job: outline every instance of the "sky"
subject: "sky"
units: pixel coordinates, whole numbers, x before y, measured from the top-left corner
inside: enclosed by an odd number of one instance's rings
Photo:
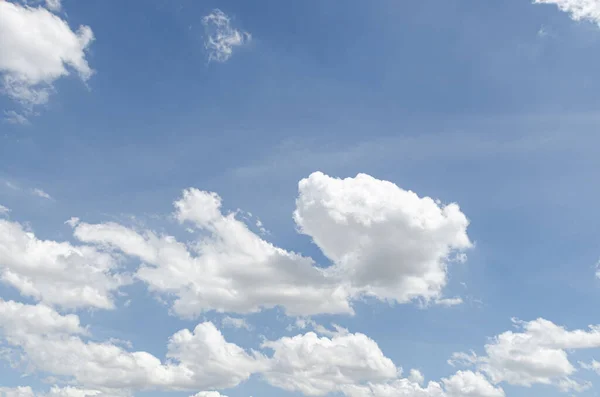
[[[600,396],[600,236],[599,134],[600,0],[413,1],[142,0],[0,0],[0,397],[267,397],[296,396],[383,397],[461,397]]]

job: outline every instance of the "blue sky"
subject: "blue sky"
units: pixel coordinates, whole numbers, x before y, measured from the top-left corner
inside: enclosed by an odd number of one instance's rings
[[[600,297],[598,236],[599,90],[600,2],[595,0],[421,1],[127,1],[0,1],[0,275],[1,396],[189,396],[206,397],[336,395],[351,397],[415,396],[420,397],[597,396],[600,379],[600,330],[596,307]]]

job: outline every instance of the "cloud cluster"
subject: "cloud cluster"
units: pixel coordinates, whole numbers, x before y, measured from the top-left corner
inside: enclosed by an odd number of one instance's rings
[[[318,324],[308,316],[319,314],[352,314],[354,301],[368,295],[385,302],[443,302],[450,262],[472,246],[467,231],[469,222],[456,203],[446,204],[402,189],[396,185],[361,173],[353,178],[339,179],[317,172],[299,182],[294,219],[300,232],[309,236],[330,262],[319,267],[311,258],[274,246],[236,217],[236,213],[223,211],[221,198],[215,193],[187,188],[174,203],[174,220],[194,233],[192,241],[179,241],[172,236],[111,222],[90,225],[75,217],[68,221],[78,244],[43,240],[17,221],[0,220],[0,280],[38,303],[29,304],[0,300],[0,330],[14,364],[29,372],[51,373],[59,381],[81,389],[60,389],[37,395],[82,395],[77,390],[96,395],[126,396],[139,390],[190,391],[204,397],[221,396],[217,390],[236,386],[254,376],[279,389],[316,397],[338,392],[350,397],[419,396],[426,397],[505,397],[501,384],[528,386],[539,384],[551,385],[565,391],[582,391],[590,385],[573,377],[577,369],[568,356],[574,350],[600,347],[600,327],[571,331],[542,319],[529,322],[514,321],[520,332],[506,331],[485,344],[485,355],[455,353],[450,363],[469,365],[473,370],[460,370],[448,377],[426,383],[420,371],[410,370],[407,376],[368,336],[334,325],[332,330]],[[115,309],[115,297],[120,288],[137,280],[171,303],[172,314],[193,319],[210,310],[229,314],[221,317],[221,326],[253,330],[241,315],[278,307],[291,316],[297,316],[295,329],[315,330],[277,339],[264,339],[258,350],[249,350],[228,341],[212,322],[201,322],[192,329],[181,329],[168,339],[164,359],[111,339],[99,343],[88,327],[82,325],[77,314],[63,312],[82,308]],[[7,389],[6,393],[31,393],[30,388]],[[600,364],[594,361],[581,366],[597,372]],[[126,262],[131,270],[132,259],[134,267],[129,274],[122,265]]]
[[[456,204],[443,205],[427,197],[422,198],[391,183],[364,175],[340,180],[318,172],[299,182],[299,195],[294,218],[300,230],[310,236],[332,262],[328,267],[318,267],[311,258],[274,246],[252,231],[232,213],[224,213],[221,208],[221,199],[217,194],[193,189],[185,190],[181,198],[175,202],[175,216],[180,222],[196,229],[201,237],[192,243],[183,243],[170,236],[160,236],[150,230],[138,231],[115,223],[93,224],[74,222],[74,237],[85,243],[113,248],[144,262],[135,275],[153,291],[177,296],[172,308],[177,315],[189,318],[196,317],[205,311],[231,312],[245,314],[279,306],[292,316],[308,316],[318,314],[353,314],[352,301],[366,295],[383,300],[404,303],[417,299],[428,302],[440,299],[447,280],[448,263],[451,253],[463,251],[471,246],[467,233],[468,220]]]
[[[570,331],[547,320],[541,318],[533,321],[525,322],[514,320],[514,324],[519,328],[521,332],[507,331],[493,338],[491,342],[485,345],[485,355],[479,356],[475,354],[455,353],[452,362],[476,366],[483,372],[487,374],[494,384],[507,383],[513,385],[529,387],[536,384],[552,385],[564,391],[581,391],[590,387],[589,383],[576,380],[572,377],[577,370],[575,366],[569,359],[569,355],[577,350],[596,348],[600,347],[600,326],[590,326],[588,330],[576,330]]]
[[[11,111],[6,115],[12,122],[25,123],[27,115],[31,114],[34,106],[45,104],[53,90],[53,83],[60,78],[69,75],[72,70],[85,82],[94,74],[86,59],[86,51],[94,39],[94,35],[90,26],[81,26],[74,32],[67,22],[44,7],[32,7],[6,1],[0,1],[0,35],[3,39],[0,43],[0,86],[3,93],[22,105],[24,114]],[[48,1],[48,5],[53,11],[60,7],[60,1]]]

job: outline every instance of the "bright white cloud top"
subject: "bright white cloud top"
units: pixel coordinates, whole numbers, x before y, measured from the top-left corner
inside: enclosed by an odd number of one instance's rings
[[[534,3],[539,4],[554,4],[562,11],[569,13],[572,18],[577,21],[586,20],[600,24],[600,2],[596,0],[534,0]]]
[[[4,38],[0,42],[0,76],[3,93],[23,105],[23,112],[30,114],[34,106],[47,103],[54,89],[53,84],[57,80],[74,72],[85,82],[92,76],[93,72],[86,59],[86,51],[95,38],[91,28],[85,25],[73,30],[65,20],[43,7],[30,7],[7,1],[0,1],[0,37]],[[24,116],[14,111],[8,116],[13,122],[24,123]],[[59,1],[49,1],[48,5],[54,10],[61,7]]]

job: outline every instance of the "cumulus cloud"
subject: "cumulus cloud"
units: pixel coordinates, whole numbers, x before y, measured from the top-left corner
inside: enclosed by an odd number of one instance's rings
[[[273,350],[269,368],[263,375],[267,382],[276,387],[290,391],[299,391],[307,395],[321,396],[328,393],[342,390],[344,386],[357,384],[369,381],[381,381],[396,378],[398,370],[392,361],[385,356],[373,340],[360,333],[333,336],[332,338],[318,337],[313,331],[305,334],[292,337],[285,337],[275,341],[264,342],[262,346]]]
[[[505,397],[505,393],[501,388],[495,387],[480,373],[476,373],[469,371],[459,371],[449,378],[442,379],[442,382],[445,388],[448,397]]]
[[[596,0],[534,0],[534,4],[555,4],[560,10],[570,14],[571,18],[578,21],[582,20],[586,20],[597,23],[600,23],[600,2]]]
[[[301,232],[309,236],[334,265],[327,270],[329,274],[338,276],[349,282],[355,293],[367,294],[383,300],[390,300],[403,303],[419,298],[427,301],[439,299],[447,280],[447,262],[451,253],[471,248],[471,243],[467,235],[468,220],[457,204],[442,205],[428,197],[421,197],[390,182],[376,179],[368,175],[360,174],[354,178],[338,179],[317,172],[299,182],[299,191],[294,218]]]
[[[91,307],[105,309],[114,308],[113,294],[119,287],[129,282],[129,277],[118,272],[119,264],[114,257],[93,247],[83,245],[75,246],[69,243],[38,239],[32,232],[26,230],[21,224],[0,219],[0,278],[2,282],[16,288],[22,295],[31,297],[41,302],[66,308]]]
[[[495,337],[485,347],[486,354],[482,356],[460,353],[454,355],[455,362],[461,362],[468,365],[475,365],[483,372],[487,374],[493,383],[497,384],[503,382],[513,385],[529,387],[536,384],[552,385],[564,391],[580,391],[589,387],[589,383],[577,381],[571,377],[577,370],[569,359],[569,354],[574,350],[596,348],[600,347],[600,326],[590,326],[588,330],[576,330],[570,331],[547,320],[541,318],[530,322],[514,321],[516,326],[520,328],[520,332],[507,331]]]
[[[85,340],[87,330],[81,327],[77,315],[61,315],[45,305],[27,305],[0,300],[0,330],[9,346],[14,347],[29,370],[34,369],[41,372],[50,373],[74,384],[105,391],[123,392],[129,390],[157,389],[166,390],[185,390],[232,387],[247,379],[252,373],[265,369],[265,358],[257,353],[248,353],[240,347],[226,341],[218,329],[210,322],[198,324],[193,331],[186,329],[180,330],[169,339],[165,364],[156,357],[144,351],[130,352],[109,342],[100,343]]]
[[[181,199],[175,202],[176,216],[180,222],[188,223],[203,231],[199,240],[187,245],[176,240],[170,236],[158,236],[149,230],[141,233],[114,223],[93,225],[84,223],[77,224],[73,235],[83,242],[108,245],[143,260],[145,264],[139,268],[136,276],[147,284],[151,290],[176,296],[172,311],[183,317],[195,317],[206,311],[249,313],[281,305],[289,315],[309,315],[319,313],[352,313],[345,287],[335,279],[325,277],[322,270],[314,266],[312,259],[274,246],[254,233],[232,213],[228,214],[221,213],[221,198],[215,194],[194,189],[185,190]]]
[[[62,8],[61,0],[45,0],[45,7],[54,12],[57,12],[61,10]]]
[[[217,391],[201,391],[203,392],[199,392],[192,396],[190,397],[228,397],[224,395],[223,395]]]
[[[60,78],[69,75],[72,70],[84,81],[88,80],[93,73],[86,59],[86,51],[95,37],[89,26],[81,26],[74,32],[66,21],[42,7],[30,7],[7,1],[0,1],[0,36],[4,38],[0,43],[0,82],[3,92],[14,100],[24,105],[24,111],[31,112],[32,106],[45,104],[53,90],[53,83]],[[55,0],[47,2],[49,7],[54,7],[61,3]]]
[[[160,236],[151,231],[138,231],[115,223],[93,224],[75,222],[74,236],[82,242],[112,247],[144,261],[136,276],[147,284],[151,290],[176,296],[172,311],[183,317],[195,317],[206,311],[249,313],[280,306],[291,316],[308,316],[318,314],[353,313],[352,301],[368,294],[382,300],[404,303],[417,299],[448,304],[460,302],[442,299],[442,291],[447,281],[447,260],[454,253],[471,247],[466,231],[468,220],[456,204],[442,205],[428,197],[422,198],[391,183],[363,175],[342,180],[329,177],[321,173],[315,173],[300,182],[295,219],[301,231],[311,237],[333,264],[327,268],[317,267],[312,259],[274,246],[252,231],[232,213],[224,213],[221,208],[221,198],[215,193],[188,188],[175,203],[175,217],[183,224],[190,224],[202,231],[198,240],[186,245],[170,236]]]
[[[241,46],[250,41],[251,37],[250,33],[238,30],[232,27],[230,18],[225,13],[218,9],[215,9],[209,14],[202,18],[202,22],[204,26],[206,35],[205,40],[205,47],[208,52],[209,61],[225,62],[232,56],[234,48]]]

